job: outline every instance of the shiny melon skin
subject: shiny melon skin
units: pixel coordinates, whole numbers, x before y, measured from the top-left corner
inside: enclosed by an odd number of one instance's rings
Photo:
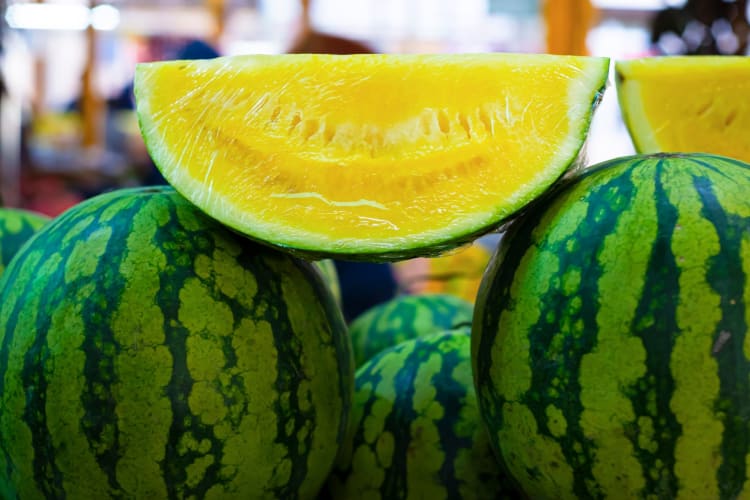
[[[542,193],[566,171],[578,156],[587,134],[592,114],[605,86],[609,62],[606,58],[517,54],[397,55],[374,54],[345,56],[297,54],[236,56],[197,61],[176,61],[141,64],[136,69],[135,88],[140,127],[152,158],[170,184],[210,216],[255,239],[305,255],[362,260],[393,260],[435,254],[467,242],[492,229]]]
[[[700,152],[732,157],[746,162],[750,161],[750,99],[750,58],[739,56],[671,56],[643,58],[616,62],[615,67],[618,98],[625,122],[636,149],[640,153],[677,152]]]

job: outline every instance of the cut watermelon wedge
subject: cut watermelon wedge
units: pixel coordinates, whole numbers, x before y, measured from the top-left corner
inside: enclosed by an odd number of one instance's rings
[[[574,162],[585,140],[593,111],[605,87],[609,61],[605,58],[539,55],[492,54],[470,55],[313,55],[235,56],[209,60],[148,63],[137,66],[135,88],[140,126],[151,156],[167,180],[181,193],[210,216],[255,239],[304,254],[362,260],[393,260],[434,254],[459,245],[497,226],[548,188]]]
[[[643,153],[670,152],[695,152],[712,153],[750,162],[750,57],[730,56],[672,56],[619,61],[615,64],[618,97],[625,122],[637,151]]]

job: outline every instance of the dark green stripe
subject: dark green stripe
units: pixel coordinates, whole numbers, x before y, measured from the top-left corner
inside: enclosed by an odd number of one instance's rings
[[[116,411],[117,396],[112,392],[116,379],[114,361],[121,350],[111,326],[111,314],[113,305],[118,303],[126,284],[124,277],[120,273],[121,265],[125,257],[123,250],[124,243],[131,232],[133,215],[143,208],[143,197],[133,199],[127,210],[131,214],[118,218],[117,222],[95,223],[77,237],[84,240],[94,231],[104,226],[110,227],[112,231],[102,258],[97,263],[93,275],[76,280],[68,286],[75,290],[85,283],[94,282],[95,288],[83,305],[81,315],[83,321],[85,336],[81,347],[85,354],[84,371],[85,384],[80,399],[84,413],[80,425],[99,466],[106,476],[114,495],[122,495],[122,488],[116,477],[116,466],[121,454],[118,418]],[[75,243],[74,239],[68,245],[71,249]]]
[[[311,404],[307,410],[301,409],[299,385],[303,380],[309,380],[309,376],[305,373],[301,362],[303,358],[303,347],[293,329],[285,302],[276,298],[284,296],[281,288],[282,278],[272,271],[270,265],[263,265],[263,261],[279,259],[277,255],[259,246],[254,245],[243,249],[240,259],[245,259],[251,267],[258,284],[258,296],[256,300],[262,300],[266,294],[273,299],[267,301],[269,306],[264,310],[262,318],[273,325],[274,345],[278,354],[276,388],[277,394],[289,393],[288,407],[283,406],[281,398],[276,399],[274,410],[277,416],[276,442],[284,444],[288,452],[286,458],[292,464],[288,482],[273,489],[276,498],[296,498],[299,490],[307,475],[307,455],[312,448],[313,432],[308,432],[301,443],[298,434],[306,427],[312,431],[316,424],[316,410]],[[259,255],[265,254],[265,258],[258,259]],[[291,420],[292,426],[287,425]]]
[[[580,498],[602,498],[593,473],[596,452],[594,443],[587,438],[581,424],[581,417],[584,409],[581,401],[580,370],[583,356],[593,350],[597,343],[598,283],[604,271],[597,258],[603,244],[603,236],[613,233],[622,211],[627,210],[634,198],[635,190],[631,170],[591,185],[588,209],[576,232],[564,240],[554,243],[543,241],[539,244],[560,258],[560,268],[551,288],[540,300],[544,312],[529,332],[530,352],[530,366],[534,366],[530,388],[521,399],[534,416],[540,433],[558,442],[568,463],[575,470],[573,492]],[[547,410],[550,405],[560,409],[567,423],[564,434],[556,437],[549,428]],[[566,296],[561,285],[565,272],[571,269],[582,269],[581,283],[577,293]],[[580,335],[566,334],[562,345],[556,345],[552,342],[559,333],[561,324],[583,324]],[[549,391],[549,382],[556,379],[558,383],[554,392]],[[580,309],[571,306],[574,299],[580,299]],[[576,245],[568,245],[569,241],[574,241]]]
[[[434,353],[440,353],[442,359],[441,370],[433,376],[431,382],[437,388],[436,401],[443,407],[443,416],[435,422],[440,438],[440,446],[444,455],[442,464],[439,472],[442,484],[446,489],[446,498],[461,498],[460,480],[455,471],[456,460],[460,451],[473,449],[473,435],[463,437],[456,435],[456,427],[461,423],[463,415],[462,411],[467,404],[468,389],[453,377],[454,370],[460,363],[469,359],[469,348],[470,338],[468,332],[464,334],[446,335],[431,339],[421,344]],[[447,351],[441,351],[440,343],[448,343],[452,348]],[[479,422],[472,422],[478,426]]]
[[[24,355],[24,362],[20,374],[21,385],[26,389],[26,403],[22,417],[31,432],[33,455],[33,473],[37,488],[48,498],[62,499],[66,498],[62,474],[55,462],[56,455],[51,434],[47,424],[46,406],[47,378],[45,372],[45,361],[50,356],[47,341],[51,320],[50,314],[37,314],[42,311],[52,311],[56,302],[64,299],[64,270],[66,254],[62,251],[63,260],[52,273],[45,275],[45,289],[40,292],[32,291],[34,280],[28,279],[27,291],[39,296],[38,310],[34,311],[24,308],[22,303],[17,304],[17,308],[22,309],[22,314],[36,314],[35,330],[32,343]],[[44,239],[36,248],[45,248],[45,253],[42,263],[60,251],[57,241],[44,235]]]
[[[679,295],[673,292],[679,289],[679,269],[671,247],[672,239],[678,220],[678,209],[670,203],[662,181],[662,175],[670,175],[665,170],[664,160],[660,159],[653,168],[657,230],[646,269],[643,288],[630,329],[632,334],[640,338],[646,350],[646,373],[632,386],[625,389],[625,393],[631,398],[635,420],[626,426],[626,435],[633,445],[635,454],[641,464],[645,483],[643,494],[654,494],[661,498],[669,498],[677,495],[678,483],[674,470],[676,442],[683,430],[669,404],[675,389],[675,382],[670,369],[670,360],[678,328],[676,318]],[[639,437],[642,430],[638,424],[639,417],[649,417],[653,426],[653,436],[645,436],[648,443],[657,445],[656,452],[639,446]]]
[[[733,183],[739,182],[738,176],[743,173],[746,180],[750,182],[750,166],[746,163],[732,158],[707,155],[691,155],[691,161],[712,172],[728,180]]]
[[[724,427],[721,446],[722,460],[717,472],[717,481],[722,499],[736,498],[740,493],[747,478],[746,469],[746,455],[750,446],[750,430],[748,426],[750,415],[750,363],[744,353],[744,347],[748,326],[746,322],[746,305],[744,301],[744,287],[748,278],[744,273],[741,249],[743,240],[747,240],[750,233],[750,218],[726,213],[717,198],[714,184],[709,178],[694,176],[694,185],[703,204],[701,215],[715,226],[719,239],[719,253],[709,259],[707,273],[709,283],[721,298],[721,318],[714,333],[714,354],[717,360],[720,385],[716,408]]]
[[[382,432],[392,433],[394,445],[390,466],[383,466],[384,480],[380,487],[381,498],[398,499],[408,496],[406,473],[406,456],[411,435],[409,426],[403,423],[413,421],[417,416],[411,404],[414,392],[414,379],[419,362],[414,363],[415,350],[410,350],[403,362],[403,369],[398,371],[393,382],[397,392],[391,411],[385,419]],[[390,355],[401,353],[406,349],[412,349],[408,344],[399,344],[377,354],[359,369],[356,374],[355,391],[359,393],[369,386],[367,399],[361,405],[358,412],[360,420],[352,423],[354,431],[352,438],[352,449],[354,454],[359,447],[368,446],[373,457],[379,456],[376,450],[378,439],[370,443],[365,439],[365,428],[363,420],[372,414],[373,407],[380,397],[375,390],[383,382],[381,360]],[[354,472],[350,461],[344,469],[338,468],[335,473],[343,480]],[[355,471],[359,474],[364,471]]]
[[[189,397],[194,384],[188,365],[187,340],[191,332],[179,322],[180,293],[189,279],[197,279],[191,264],[178,265],[186,256],[186,250],[179,245],[162,243],[189,241],[191,246],[187,253],[191,255],[213,255],[215,246],[210,229],[191,231],[185,229],[174,205],[186,203],[177,194],[168,197],[154,198],[150,203],[154,212],[168,211],[167,223],[161,227],[154,237],[164,241],[154,241],[154,245],[163,252],[169,265],[168,270],[160,275],[160,285],[156,300],[163,314],[164,341],[170,353],[173,365],[166,391],[173,417],[170,426],[161,467],[169,499],[174,500],[185,498],[203,498],[212,485],[223,483],[228,479],[220,476],[223,447],[222,441],[215,436],[213,427],[201,422],[200,416],[193,414],[189,406]],[[202,477],[191,486],[187,483],[196,479],[188,477],[187,469],[196,460],[209,454],[215,458],[205,469]],[[191,436],[198,441],[209,440],[210,446],[206,449],[200,450],[179,446],[187,436]],[[212,223],[200,223],[201,228],[214,228]],[[212,289],[212,283],[207,283],[208,289]]]
[[[396,389],[396,396],[391,413],[386,417],[383,430],[392,434],[394,438],[393,454],[390,467],[386,468],[384,481],[380,489],[381,498],[396,499],[407,498],[409,495],[407,479],[407,458],[411,438],[411,429],[408,423],[413,421],[418,417],[412,405],[415,391],[415,379],[420,366],[429,356],[428,350],[414,348],[414,343],[404,347],[411,350],[403,361],[403,368],[397,372],[393,384]]]
[[[8,283],[25,283],[25,290],[17,292],[19,299],[13,310],[7,313],[7,321],[2,325],[0,349],[0,397],[5,393],[5,382],[7,374],[10,350],[15,335],[20,334],[16,330],[20,313],[30,314],[24,307],[23,297],[33,295],[32,290],[35,284],[34,279],[22,279],[19,275],[28,271],[24,266],[26,255],[24,255],[5,270],[3,278]],[[13,462],[10,452],[4,445],[3,439],[0,439],[0,449],[5,457],[6,469],[0,479],[10,479],[13,474]],[[57,252],[58,243],[48,242],[37,246],[38,249],[45,249],[44,255],[39,260],[40,265]],[[29,371],[28,376],[35,378],[40,375],[32,374],[33,368],[26,363],[34,361],[27,356],[24,362],[24,369]],[[32,415],[28,402],[23,417],[38,421],[40,417]],[[41,395],[36,391],[27,391],[27,400],[31,401]],[[63,215],[52,224],[61,225],[67,224],[68,217]],[[60,292],[61,287],[47,286],[47,292]],[[52,467],[51,472],[53,476],[60,473]],[[62,271],[58,271],[57,279],[62,280]],[[55,486],[46,487],[46,491],[55,490]],[[21,335],[29,335],[29,332],[20,332]],[[44,233],[41,237],[48,239]],[[36,348],[41,351],[39,343]],[[0,407],[0,414],[4,409]],[[50,295],[45,294],[48,300]]]

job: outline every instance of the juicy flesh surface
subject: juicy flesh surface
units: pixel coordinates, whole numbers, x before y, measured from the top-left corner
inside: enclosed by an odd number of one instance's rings
[[[167,179],[203,210],[243,232],[283,245],[339,251],[381,251],[393,247],[427,245],[475,230],[520,208],[523,202],[557,178],[575,157],[587,132],[593,103],[608,73],[606,58],[494,55],[476,56],[326,56],[316,55],[232,57],[203,61],[179,61],[138,66],[136,90],[141,127],[152,155]]]
[[[644,153],[667,152],[699,152],[712,153],[750,161],[750,63],[749,57],[707,56],[677,57],[642,59],[617,63],[619,97],[631,136],[638,151]]]

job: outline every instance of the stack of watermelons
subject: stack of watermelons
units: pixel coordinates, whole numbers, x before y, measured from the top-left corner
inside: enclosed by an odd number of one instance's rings
[[[136,85],[141,126],[150,153],[172,186],[117,190],[83,202],[48,222],[5,208],[0,217],[0,499],[204,498],[209,499],[302,498],[741,498],[750,494],[750,169],[745,145],[721,145],[724,156],[671,144],[691,144],[685,127],[670,128],[652,116],[706,121],[750,138],[750,106],[719,95],[708,105],[682,98],[690,118],[647,97],[658,79],[620,96],[636,144],[658,144],[657,150],[586,167],[580,154],[593,112],[604,88],[609,60],[584,57],[488,54],[441,56],[260,56],[157,63],[139,66]],[[345,324],[331,258],[380,262],[452,256],[456,249],[498,228],[504,232],[477,292],[440,287],[396,296]],[[619,84],[641,82],[639,74],[699,74],[716,81],[750,78],[748,59],[677,59],[618,66]]]

